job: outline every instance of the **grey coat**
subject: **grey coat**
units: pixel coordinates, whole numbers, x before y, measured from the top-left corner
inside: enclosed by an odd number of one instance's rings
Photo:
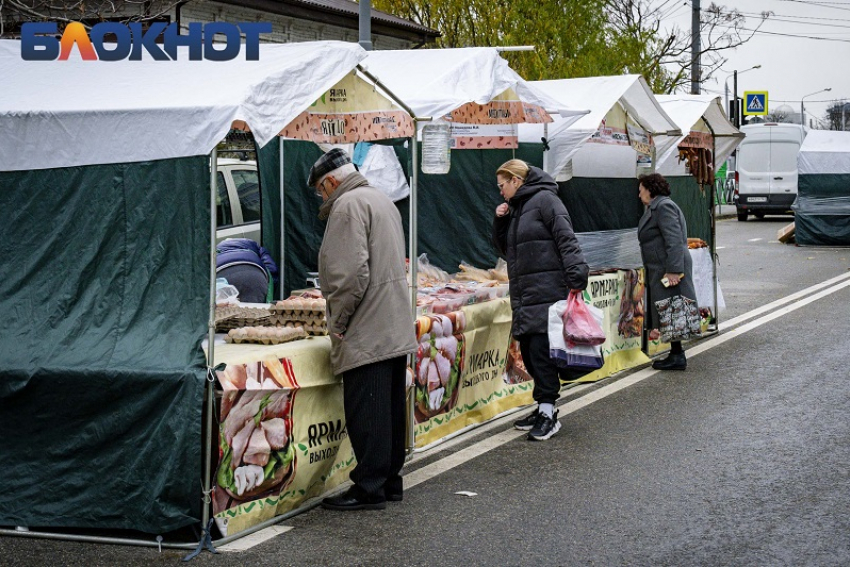
[[[357,172],[346,177],[328,201],[322,205],[320,217],[327,217],[328,221],[319,255],[319,270],[321,290],[327,301],[327,319],[329,332],[344,335],[341,340],[332,335],[331,365],[336,375],[361,366],[416,352],[417,344],[405,268],[405,242],[400,215],[392,201],[378,190],[370,186],[366,178]]]
[[[653,302],[679,295],[696,300],[692,271],[692,260],[687,247],[687,230],[685,218],[680,208],[668,196],[657,196],[649,203],[638,225],[638,236],[643,264],[645,268],[648,294],[649,311],[651,315],[650,328],[658,329],[659,325],[658,315]],[[676,286],[664,287],[661,281],[665,273],[685,273],[684,279]]]

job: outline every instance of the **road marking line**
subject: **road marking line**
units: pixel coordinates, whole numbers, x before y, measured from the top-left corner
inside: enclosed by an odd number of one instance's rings
[[[492,437],[480,441],[445,458],[403,476],[405,489],[411,488],[520,437],[527,435],[527,431],[507,430]],[[845,279],[842,283],[823,290],[797,302],[728,332],[710,339],[699,345],[686,349],[689,355],[694,356],[718,346],[762,325],[805,306],[817,300],[850,286],[849,274],[832,279]],[[559,416],[563,417],[642,381],[660,372],[649,367],[635,373],[558,407]],[[748,314],[737,319],[752,318]],[[812,287],[824,287],[825,282]]]
[[[727,248],[724,246],[718,246],[720,247],[716,247],[715,250],[721,250]]]
[[[292,530],[293,526],[287,526],[273,525],[236,540],[224,545],[215,547],[218,551],[229,552],[243,552],[288,531]]]
[[[842,281],[850,279],[850,272],[848,272],[807,288],[795,293],[777,300],[731,319],[728,321],[720,323],[719,327],[721,331],[728,329],[748,320],[786,304],[794,301],[802,297],[808,296],[820,290]]]
[[[523,409],[519,408],[487,422],[465,428],[457,433],[473,431],[478,435],[503,427],[506,423],[523,418],[531,413],[536,406],[533,404]],[[468,442],[468,438],[455,434],[446,437],[444,442],[436,442],[430,446],[414,453],[414,455],[405,464],[409,465],[460,444]],[[561,398],[570,397],[592,387],[593,383],[575,384],[561,393]]]
[[[748,242],[757,242],[763,240],[762,238],[755,238],[753,239],[749,239]]]
[[[714,337],[698,345],[687,349],[687,353],[692,357],[722,344],[758,327],[803,307],[817,300],[850,286],[850,272],[805,289],[744,314],[720,325],[721,330],[733,326],[802,297],[807,296],[797,302],[728,332]],[[471,445],[455,453],[403,476],[405,490],[409,489],[514,440],[527,435],[526,431],[509,429]],[[632,374],[558,407],[559,417],[569,415],[607,397],[623,390],[661,372],[648,367]],[[291,526],[272,526],[218,548],[224,551],[244,551],[291,529]],[[517,417],[518,412],[494,420],[477,431],[485,432]],[[448,441],[440,446],[440,450],[447,449],[465,441],[459,438]],[[428,456],[431,452],[427,449],[409,462],[414,462]],[[571,388],[561,393],[561,398],[575,394],[577,388]]]

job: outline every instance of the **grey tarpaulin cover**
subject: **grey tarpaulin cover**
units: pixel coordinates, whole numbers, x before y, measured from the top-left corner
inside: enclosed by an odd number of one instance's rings
[[[642,262],[636,228],[617,230],[582,233],[576,234],[584,256],[591,270],[597,270],[613,268],[620,269],[634,269],[642,267]]]
[[[209,160],[208,156],[151,162],[0,173],[0,251],[4,260],[0,287],[0,461],[4,462],[3,488],[0,492],[0,526],[126,528],[158,534],[200,521],[201,494],[201,417],[206,365],[201,346],[209,311]]]
[[[798,158],[799,171],[797,200],[793,206],[795,213],[796,243],[806,245],[831,245],[845,246],[850,245],[850,132],[810,130],[801,146]]]

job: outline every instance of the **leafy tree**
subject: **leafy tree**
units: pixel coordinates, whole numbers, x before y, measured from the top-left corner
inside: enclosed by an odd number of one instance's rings
[[[507,52],[503,55],[523,77],[533,80],[617,73],[620,66],[607,50],[609,43],[608,24],[604,8],[607,0],[373,0],[373,7],[438,30],[443,34],[437,41],[436,47],[502,46],[535,45],[535,52]]]
[[[438,30],[444,35],[437,42],[436,47],[536,45],[536,52],[506,52],[505,56],[520,74],[531,80],[630,73],[642,74],[655,92],[671,92],[690,83],[691,31],[665,27],[672,10],[682,8],[678,2],[669,0],[372,0],[376,8]],[[746,27],[746,18],[739,11],[712,4],[701,14],[702,64],[702,80],[707,81],[726,60],[724,53],[748,41],[755,32]],[[756,28],[767,17],[765,12]]]

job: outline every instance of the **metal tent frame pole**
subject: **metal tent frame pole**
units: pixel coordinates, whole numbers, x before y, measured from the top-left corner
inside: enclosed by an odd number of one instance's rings
[[[717,263],[716,250],[716,210],[714,204],[716,197],[716,184],[714,180],[716,176],[717,169],[716,150],[716,137],[715,132],[708,121],[703,119],[712,136],[712,181],[710,184],[709,204],[710,218],[710,251],[712,266],[712,274],[713,296],[712,314],[715,322],[715,332],[719,332],[718,291]]]
[[[284,152],[285,145],[283,136],[278,136],[279,150],[279,187],[280,209],[280,248],[278,261],[279,263],[279,286],[278,299],[283,299],[284,291],[286,266],[285,262],[286,258],[285,239],[285,192],[284,167],[285,163]]]
[[[208,321],[207,374],[207,379],[205,383],[206,412],[205,433],[205,444],[202,450],[204,456],[203,475],[203,490],[202,527],[207,527],[210,517],[211,493],[211,467],[212,455],[211,451],[212,439],[213,417],[215,406],[214,392],[215,378],[214,371],[215,363],[214,352],[215,330],[216,272],[217,194],[217,149],[213,148],[210,157],[210,198],[211,202],[210,219],[210,288]]]

